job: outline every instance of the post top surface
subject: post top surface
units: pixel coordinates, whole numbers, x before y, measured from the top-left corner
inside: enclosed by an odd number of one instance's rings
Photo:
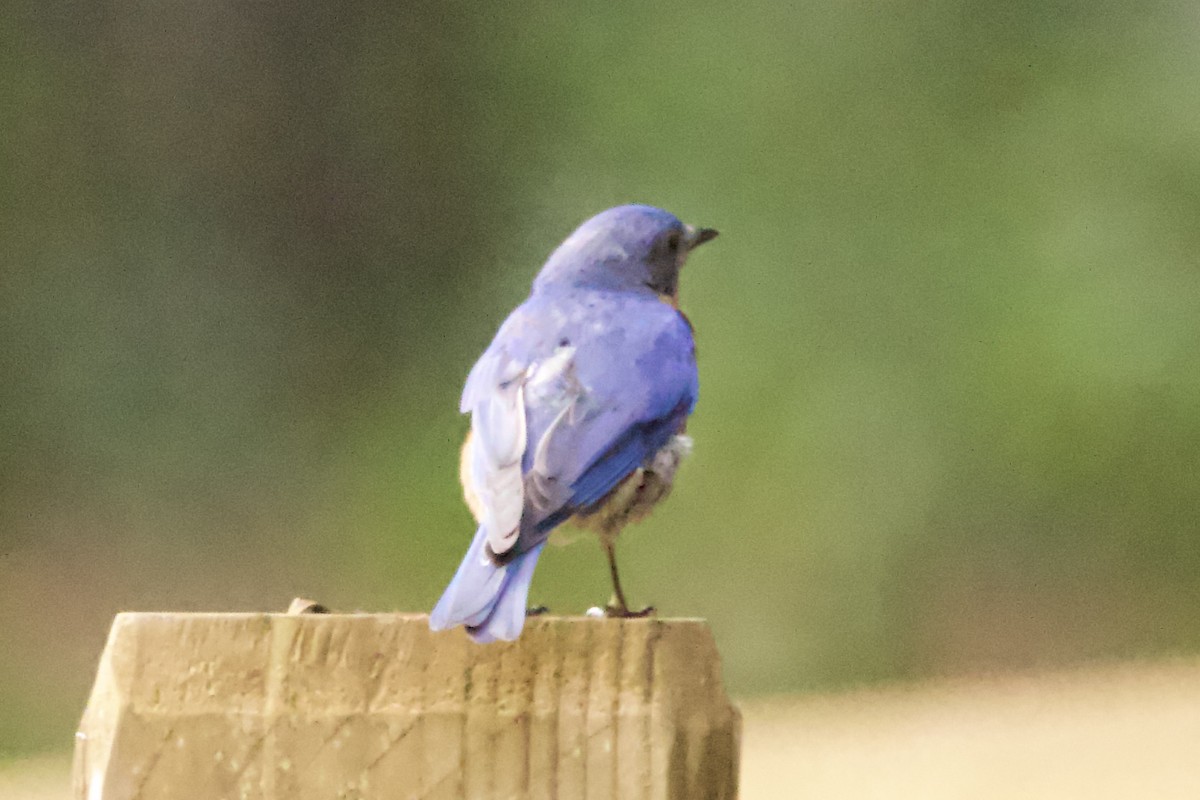
[[[116,620],[123,622],[133,622],[145,620],[209,620],[224,618],[234,621],[241,621],[261,618],[270,620],[279,619],[347,620],[369,620],[374,622],[421,623],[428,624],[428,614],[415,612],[339,612],[304,614],[292,614],[281,612],[134,611],[126,611],[117,613]],[[527,625],[534,626],[579,625],[625,625],[644,626],[667,625],[708,625],[704,617],[663,617],[655,616],[619,619],[578,615],[562,615],[547,614],[527,619]]]

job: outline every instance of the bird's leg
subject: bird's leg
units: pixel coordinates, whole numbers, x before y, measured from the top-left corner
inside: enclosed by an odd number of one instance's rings
[[[601,535],[601,544],[604,549],[608,560],[613,588],[613,596],[605,610],[605,615],[610,617],[627,618],[635,618],[648,616],[656,610],[652,607],[647,607],[635,612],[629,609],[620,581],[615,558],[615,536]]]
[[[537,605],[539,606],[528,607],[526,610],[526,617],[532,617],[541,616],[549,613],[549,608],[544,605]]]
[[[628,606],[620,583],[619,574],[615,558],[615,544],[610,536],[601,536],[601,543],[607,556],[613,588],[613,595],[608,606],[608,610],[618,616],[624,616],[629,614]]]

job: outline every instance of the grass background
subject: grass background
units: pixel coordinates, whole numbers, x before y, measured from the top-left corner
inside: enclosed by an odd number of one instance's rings
[[[456,487],[457,396],[466,372],[551,249],[581,220],[614,203],[646,201],[723,232],[686,270],[682,300],[698,332],[703,395],[690,428],[698,444],[670,504],[621,541],[623,572],[633,601],[711,620],[736,695],[793,692],[1200,651],[1200,478],[1200,93],[1200,16],[1190,2],[992,3],[940,0],[924,4],[614,3],[589,10],[541,2],[486,7],[440,3],[15,5],[0,12],[0,342],[0,753],[13,757],[69,747],[110,618],[119,609],[282,609],[299,594],[345,609],[428,609],[453,571],[472,531]],[[600,549],[584,541],[543,557],[532,600],[576,612],[608,596]]]

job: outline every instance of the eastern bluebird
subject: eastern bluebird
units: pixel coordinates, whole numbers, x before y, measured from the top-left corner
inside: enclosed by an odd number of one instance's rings
[[[459,410],[471,413],[471,429],[461,451],[460,478],[478,529],[462,563],[431,615],[430,625],[435,631],[462,624],[475,641],[514,640],[522,630],[531,575],[551,530],[566,521],[597,533],[608,558],[614,593],[608,614],[633,617],[650,611],[630,612],[620,585],[614,551],[616,537],[626,523],[640,519],[669,493],[677,466],[692,446],[684,428],[698,396],[698,379],[691,325],[678,308],[678,273],[691,250],[717,236],[717,230],[688,226],[666,211],[642,204],[611,208],[585,222],[553,252],[535,280],[529,298],[510,314],[467,378]]]

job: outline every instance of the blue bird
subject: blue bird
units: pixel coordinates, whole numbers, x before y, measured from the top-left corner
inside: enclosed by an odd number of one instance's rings
[[[529,586],[537,560],[552,530],[566,521],[598,534],[609,564],[614,596],[606,611],[611,616],[641,616],[652,610],[630,611],[620,584],[614,552],[616,538],[625,524],[642,518],[669,493],[677,467],[692,445],[684,430],[699,393],[692,327],[678,307],[678,275],[691,250],[718,235],[714,229],[688,226],[666,211],[645,205],[626,205],[606,210],[585,222],[552,253],[535,280],[529,298],[512,312],[467,377],[459,410],[471,413],[471,429],[461,451],[460,480],[478,528],[466,556],[429,618],[434,631],[462,624],[475,641],[515,640],[523,628]]]

